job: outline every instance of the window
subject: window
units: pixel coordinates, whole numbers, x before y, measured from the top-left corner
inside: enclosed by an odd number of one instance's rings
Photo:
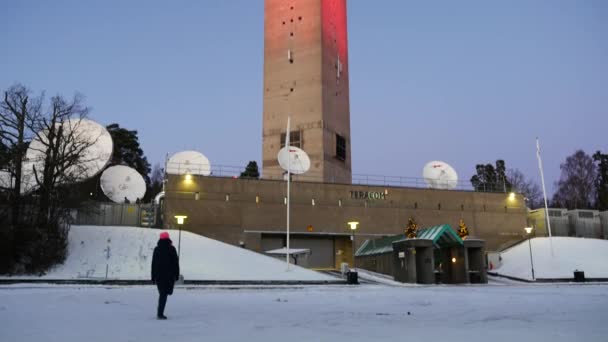
[[[342,161],[346,161],[346,142],[345,138],[337,134],[336,135],[336,158]]]
[[[578,213],[578,217],[581,218],[589,218],[593,219],[593,212],[587,211],[581,211]]]
[[[302,148],[302,144],[301,133],[300,131],[292,131],[290,134],[290,145],[295,147]],[[286,134],[282,132],[280,140],[281,139],[280,143],[281,147],[282,149],[285,145]]]
[[[561,216],[561,211],[555,210],[550,210],[548,211],[549,215],[549,216],[554,217],[561,217],[562,215]]]

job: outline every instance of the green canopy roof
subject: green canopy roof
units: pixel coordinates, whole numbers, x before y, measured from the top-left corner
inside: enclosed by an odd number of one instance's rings
[[[456,233],[449,224],[435,226],[426,228],[422,228],[417,231],[417,239],[431,240],[436,248],[458,245],[463,245],[463,241]],[[377,254],[389,253],[393,251],[392,243],[398,241],[407,240],[405,234],[397,234],[399,235],[390,236],[372,240],[366,240],[356,252],[356,256],[374,255]]]
[[[419,229],[417,235],[417,239],[425,239],[432,240],[434,245],[438,248],[443,247],[455,245],[463,245],[463,241],[456,233],[449,224],[444,224],[436,226],[427,228]]]

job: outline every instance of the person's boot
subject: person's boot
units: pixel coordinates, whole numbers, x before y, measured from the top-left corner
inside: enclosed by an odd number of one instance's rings
[[[165,294],[163,294],[159,296],[159,300],[157,312],[157,319],[161,320],[165,320],[168,318],[164,315],[164,311],[167,299],[167,295]]]

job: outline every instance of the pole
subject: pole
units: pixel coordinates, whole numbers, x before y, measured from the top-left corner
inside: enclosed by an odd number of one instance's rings
[[[355,231],[353,228],[352,233],[352,248],[353,264],[353,268],[356,273],[356,266],[355,249],[355,245],[356,247],[355,240]]]
[[[177,225],[179,226],[178,241],[178,261],[180,257],[181,245],[181,225]]]
[[[285,146],[288,152],[287,185],[287,207],[286,238],[286,247],[287,249],[286,253],[287,271],[289,271],[290,265],[289,267],[290,262],[289,257],[290,259],[290,183],[291,175],[290,171],[291,165],[290,139],[290,116],[288,113],[287,124],[287,129],[286,133]]]
[[[535,280],[535,275],[534,271],[533,260],[531,244],[531,238],[530,236],[528,240],[529,242],[530,259],[531,265],[532,279]]]
[[[540,146],[538,137],[536,138],[537,152],[537,156],[539,165],[539,169],[541,177],[542,188],[543,190],[545,210],[545,214],[546,226],[548,230],[551,254],[552,256],[554,255],[552,241],[552,235],[551,231],[550,220],[548,212],[548,208],[546,191],[542,161],[540,154]]]

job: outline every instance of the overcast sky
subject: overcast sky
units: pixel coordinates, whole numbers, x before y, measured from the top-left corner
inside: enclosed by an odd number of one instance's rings
[[[539,181],[535,150],[535,136],[540,136],[549,190],[560,175],[559,164],[577,149],[608,152],[608,1],[525,0],[507,1],[457,1],[349,0],[348,9],[353,173],[420,177],[423,165],[430,160],[443,160],[453,165],[462,179],[470,179],[476,164],[505,159],[508,168],[517,168]],[[0,89],[4,90],[18,81],[35,91],[70,96],[77,90],[85,95],[93,119],[103,124],[118,123],[125,128],[138,130],[143,150],[152,163],[163,162],[165,154],[193,148],[206,154],[213,164],[245,166],[250,159],[261,163],[263,47],[263,0],[153,1],[0,1]]]

